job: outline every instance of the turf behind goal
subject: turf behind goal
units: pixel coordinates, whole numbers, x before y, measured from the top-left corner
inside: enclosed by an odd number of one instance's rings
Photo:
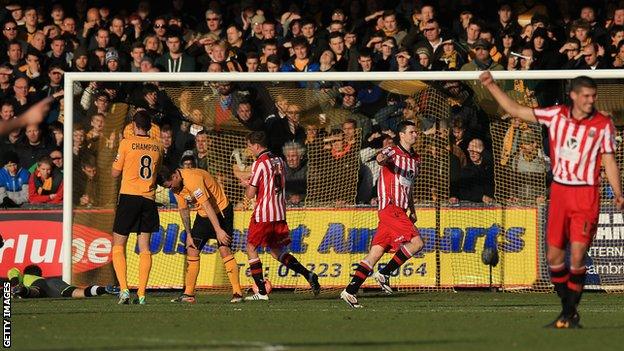
[[[367,254],[377,223],[375,186],[379,169],[373,159],[376,151],[387,141],[380,132],[390,130],[402,119],[415,120],[421,132],[416,148],[423,161],[413,190],[418,212],[417,226],[425,242],[424,250],[395,273],[391,284],[405,292],[462,287],[492,287],[507,290],[551,291],[545,261],[544,232],[548,194],[548,159],[542,148],[543,132],[540,127],[517,122],[507,117],[475,80],[479,72],[413,72],[405,73],[330,73],[276,74],[249,74],[135,74],[131,73],[97,74],[66,73],[65,151],[66,159],[64,217],[64,278],[78,285],[115,283],[110,257],[112,224],[119,184],[108,175],[120,140],[130,131],[124,130],[136,108],[146,107],[159,122],[150,135],[178,147],[177,159],[187,147],[192,158],[217,178],[236,210],[232,249],[241,268],[241,283],[251,285],[244,248],[252,204],[244,202],[242,180],[248,175],[253,158],[246,149],[245,135],[254,119],[298,119],[306,134],[301,136],[306,176],[290,183],[287,217],[292,237],[291,251],[306,266],[317,273],[327,293],[346,286],[354,265]],[[186,235],[171,194],[161,187],[157,191],[161,228],[151,238],[153,261],[149,284],[152,288],[180,288],[184,284]],[[605,183],[602,215],[595,248],[591,250],[590,283],[597,287],[618,291],[624,284],[624,235],[622,217],[608,202],[609,190]],[[620,71],[586,72],[574,71],[530,72],[494,72],[495,79],[515,99],[526,106],[565,103],[565,80],[581,73],[602,78],[624,76]],[[482,139],[486,150],[482,156],[492,167],[492,201],[451,201],[460,194],[470,193],[459,169],[469,161],[465,148],[470,138]],[[214,241],[203,249],[198,287],[213,291],[225,291],[230,287]],[[80,107],[81,99],[84,103],[90,81],[102,91],[117,91],[118,97],[105,114],[103,127],[91,127],[92,106]],[[306,280],[262,253],[265,274],[275,287],[308,291]],[[619,127],[623,125],[620,80],[602,79],[599,86],[598,109],[610,112]],[[127,250],[129,285],[137,285],[138,259],[135,237],[131,235]],[[151,91],[158,95],[159,106],[149,107],[142,95]],[[194,145],[194,133],[203,128],[207,133]],[[90,178],[84,168],[96,168],[96,176]],[[355,131],[343,122],[355,120],[357,127]],[[618,148],[618,163],[623,164],[622,148]],[[146,86],[146,82],[157,82],[157,90]],[[289,165],[297,163],[287,151]],[[460,135],[462,127],[472,134]],[[390,258],[389,254],[380,261],[380,266]],[[167,134],[172,129],[173,141]]]

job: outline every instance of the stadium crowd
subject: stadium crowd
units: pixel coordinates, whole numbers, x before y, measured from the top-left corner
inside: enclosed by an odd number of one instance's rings
[[[9,121],[43,98],[62,94],[64,72],[257,72],[286,72],[511,70],[624,68],[624,4],[617,1],[594,1],[591,6],[580,2],[519,0],[499,3],[465,0],[431,2],[412,0],[383,1],[379,0],[322,2],[318,0],[298,1],[191,1],[179,0],[118,2],[77,0],[73,1],[10,1],[0,9],[0,119]],[[223,83],[212,84],[201,93],[214,95],[216,103],[204,107],[215,110],[214,124],[205,130],[191,105],[191,91],[185,90],[174,100],[161,86],[153,83],[108,83],[88,82],[75,84],[73,152],[76,161],[74,203],[84,206],[97,205],[97,149],[116,146],[116,134],[103,135],[113,104],[124,103],[150,111],[157,125],[151,133],[158,133],[165,147],[165,164],[174,169],[177,165],[210,169],[207,159],[209,132],[218,131],[233,123],[244,130],[264,130],[268,133],[270,150],[286,158],[288,203],[296,206],[306,199],[307,147],[317,138],[325,138],[327,152],[336,160],[358,151],[361,164],[357,203],[375,204],[378,167],[372,160],[379,149],[393,144],[393,129],[401,119],[414,119],[419,107],[413,97],[392,95],[375,84],[365,82],[319,83],[314,86],[330,95],[329,107],[347,112],[344,119],[328,121],[322,112],[314,122],[300,120],[303,107],[285,97],[268,95],[266,86]],[[0,207],[18,207],[27,204],[63,203],[63,104],[57,98],[42,124],[15,130],[1,138]],[[479,85],[451,83],[443,88],[460,98],[446,127],[451,144],[449,201],[491,202],[494,196],[494,164],[488,118],[482,105],[468,102],[483,93]],[[512,164],[519,173],[544,173],[543,149],[524,131]],[[545,105],[561,102],[557,87],[545,82],[515,81],[510,88],[531,97],[534,104]],[[426,135],[435,127],[435,123],[425,118],[417,123]],[[540,200],[544,195],[538,189],[524,189],[525,196]]]

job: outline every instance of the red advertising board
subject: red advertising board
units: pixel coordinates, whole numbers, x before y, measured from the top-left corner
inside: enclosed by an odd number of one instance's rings
[[[13,267],[21,269],[31,264],[38,264],[42,269],[45,277],[62,276],[62,244],[62,212],[58,210],[47,210],[37,211],[29,210],[27,211],[0,211],[0,234],[4,241],[4,246],[0,250],[0,277],[5,277],[8,270]],[[72,250],[73,264],[72,269],[74,273],[81,273],[101,267],[109,262],[112,246],[110,234],[82,225],[74,224],[73,229]]]
[[[4,245],[0,250],[0,277],[6,277],[7,270],[14,266],[22,269],[31,264],[37,264],[42,268],[44,276],[60,276],[62,272],[61,254],[62,238],[62,211],[34,211],[0,211],[0,234],[4,240]]]

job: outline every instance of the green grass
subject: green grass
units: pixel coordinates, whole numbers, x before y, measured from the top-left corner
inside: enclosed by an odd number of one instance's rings
[[[553,330],[541,328],[558,314],[559,306],[555,294],[524,294],[477,292],[425,293],[385,296],[374,294],[363,294],[360,299],[365,308],[353,310],[333,296],[314,299],[305,294],[273,293],[269,302],[251,302],[231,306],[226,295],[200,295],[196,305],[176,305],[169,302],[170,296],[155,296],[148,299],[148,305],[117,305],[113,296],[79,300],[44,299],[34,300],[12,300],[13,348],[19,350],[186,350],[208,349],[229,350],[408,350],[622,350],[624,343],[624,300],[621,295],[594,293],[585,294],[581,308],[582,322],[586,328],[579,330]]]

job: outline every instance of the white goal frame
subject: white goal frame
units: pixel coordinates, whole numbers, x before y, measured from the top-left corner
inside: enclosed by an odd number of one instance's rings
[[[72,146],[73,122],[73,108],[74,104],[73,87],[74,82],[95,81],[134,82],[147,82],[151,81],[166,82],[231,81],[235,82],[290,81],[410,81],[417,80],[426,81],[459,80],[463,81],[478,80],[481,71],[441,71],[427,72],[416,71],[412,72],[304,72],[294,73],[238,72],[216,73],[195,72],[167,73],[101,72],[66,72],[64,76],[64,137],[63,151],[64,155],[64,167],[66,171],[63,175],[64,188],[63,199],[63,240],[61,257],[63,280],[72,284],[72,212],[73,208],[72,199],[73,186],[72,171],[73,167]],[[544,80],[569,79],[579,76],[584,75],[597,79],[624,79],[624,69],[610,69],[608,70],[561,70],[539,71],[492,71],[493,78],[502,80],[523,79]]]

